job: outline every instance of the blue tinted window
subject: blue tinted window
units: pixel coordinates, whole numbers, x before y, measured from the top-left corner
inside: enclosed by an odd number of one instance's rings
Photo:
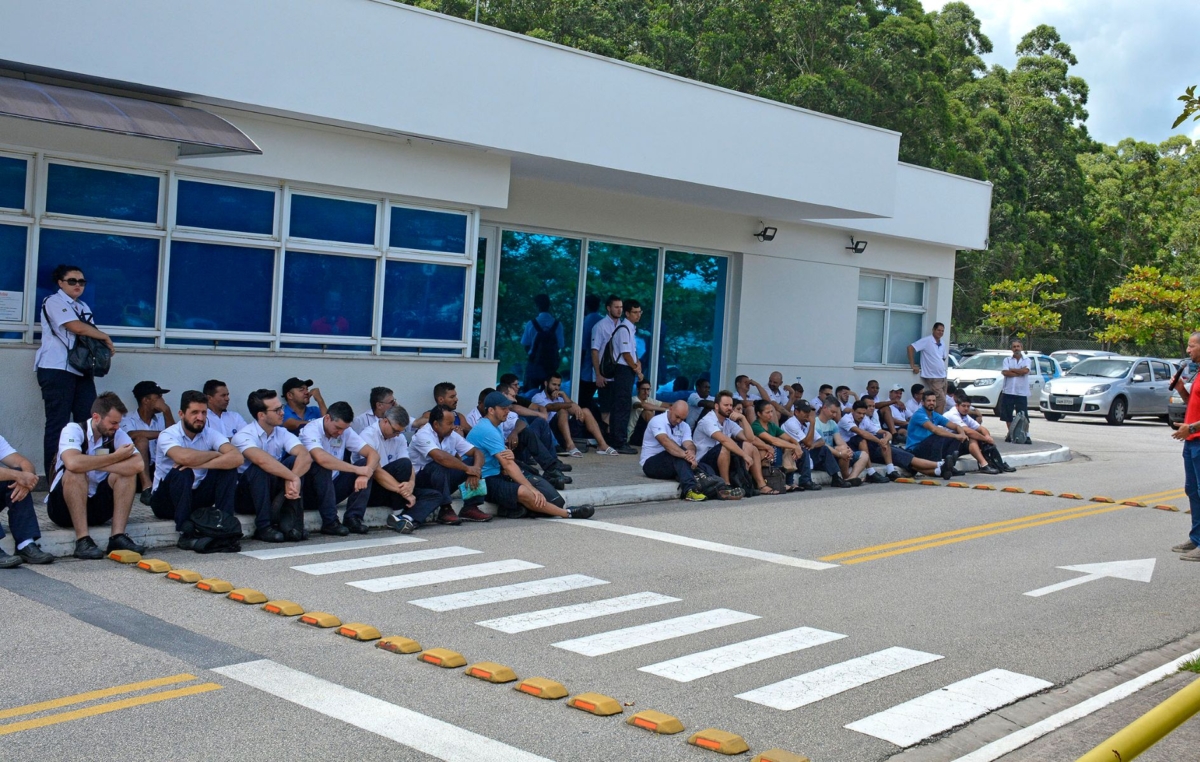
[[[376,260],[359,257],[286,252],[283,295],[282,328],[283,333],[326,335],[371,336],[375,284]]]
[[[315,350],[327,352],[369,352],[373,349],[373,345],[352,345],[308,343],[282,342],[280,346],[284,349]]]
[[[25,285],[25,269],[27,245],[27,228],[22,226],[0,225],[0,290],[7,291],[24,291]]]
[[[467,216],[459,213],[438,212],[400,207],[393,207],[391,211],[390,246],[394,248],[404,248],[461,254],[466,254],[466,231]]]
[[[149,238],[70,231],[44,229],[39,233],[38,302],[58,289],[52,280],[53,269],[60,263],[70,263],[80,267],[87,281],[86,288],[81,298],[93,310],[95,323],[102,325],[138,327],[155,327],[156,295],[158,280],[159,240]]]
[[[51,164],[48,170],[46,212],[129,221],[154,223],[158,221],[159,177],[57,164]]]
[[[375,244],[376,220],[376,204],[293,194],[291,198],[290,225],[290,236],[303,238],[371,245]]]
[[[713,388],[721,388],[721,375],[726,283],[728,275],[728,259],[721,257],[674,251],[666,251],[662,298],[662,334],[660,338],[657,387],[674,382],[679,377],[687,379],[686,388],[695,390],[695,381],[702,377],[710,380]]]
[[[382,332],[384,338],[450,340],[461,340],[465,293],[466,267],[395,261],[386,263],[384,290],[384,309]]]
[[[232,348],[270,349],[270,342],[262,341],[258,342],[250,341],[236,341],[209,339],[174,339],[168,338],[165,343],[169,346],[188,346],[203,347],[211,349]]]
[[[176,224],[183,226],[268,235],[274,232],[275,193],[270,191],[209,183],[180,180],[178,186]]]
[[[15,209],[25,209],[25,201],[27,165],[26,160],[7,157],[0,157],[0,207]]]
[[[170,329],[270,332],[274,269],[274,251],[269,249],[175,241],[171,245],[167,324]]]

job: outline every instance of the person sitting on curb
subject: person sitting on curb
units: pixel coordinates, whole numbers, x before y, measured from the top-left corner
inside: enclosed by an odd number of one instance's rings
[[[890,388],[888,399],[883,402],[876,401],[876,408],[880,424],[891,436],[892,441],[897,444],[902,444],[905,440],[908,420],[910,416],[903,400],[903,385],[895,384]]]
[[[652,385],[648,379],[642,379],[637,383],[636,395],[632,401],[632,412],[627,440],[631,445],[635,442],[639,443],[643,440],[646,428],[652,418],[668,410],[670,405],[651,397]]]
[[[833,396],[833,386],[829,384],[820,384],[816,397],[809,401],[815,416],[819,414],[824,405],[825,400]]]
[[[296,377],[292,377],[283,383],[282,392],[284,400],[284,426],[286,430],[298,436],[300,430],[312,421],[321,419],[327,412],[327,408],[319,389],[312,386],[313,379],[302,380]],[[307,404],[313,400],[317,401],[316,405]]]
[[[501,392],[491,392],[483,402],[485,414],[467,436],[467,441],[484,453],[485,459],[481,472],[487,487],[487,500],[498,506],[500,517],[519,518],[530,512],[572,519],[586,519],[594,515],[594,508],[589,505],[566,507],[566,502],[558,492],[543,479],[533,475],[526,476],[517,464],[512,452],[507,449],[500,427],[506,420],[513,400]]]
[[[120,427],[129,435],[143,462],[143,472],[140,477],[140,502],[145,505],[149,505],[154,479],[154,467],[157,457],[157,439],[164,429],[176,423],[163,396],[171,390],[162,389],[153,381],[141,381],[135,385],[133,392],[136,408],[132,413],[125,413]]]
[[[312,464],[311,456],[300,440],[282,426],[284,404],[274,389],[258,389],[248,396],[247,407],[256,422],[240,429],[230,442],[242,455],[245,461],[240,467],[235,500],[236,513],[255,516],[255,539],[271,543],[306,540],[308,534],[303,530],[302,483]],[[298,527],[286,522],[287,532],[283,531],[278,518],[272,517],[275,500],[294,501],[291,506],[293,517],[299,518]]]
[[[571,433],[571,419],[578,422],[591,437],[597,441],[598,451],[606,451],[610,448],[590,410],[581,407],[561,390],[562,375],[556,371],[545,378],[539,391],[532,396],[531,402],[541,407],[547,414],[550,425],[557,430],[559,440],[567,450],[566,454],[571,457],[582,457],[582,452],[576,445]]]
[[[365,428],[360,436],[368,448],[377,453],[379,467],[373,470],[366,506],[386,506],[389,510],[387,527],[402,534],[409,534],[438,511],[440,494],[437,490],[418,487],[416,470],[411,460],[408,443],[403,434],[410,424],[409,414],[403,406],[395,405],[386,410],[383,416]],[[459,523],[448,521],[439,521],[439,523]]]
[[[796,486],[805,491],[820,491],[822,487],[814,482],[811,475],[812,461],[809,451],[823,441],[817,436],[815,445],[813,439],[815,432],[811,425],[811,421],[814,416],[811,405],[802,396],[803,392],[802,387],[796,396],[792,408],[792,415],[781,425],[784,432],[801,446],[802,456],[796,459],[797,477]]]
[[[947,410],[946,417],[951,423],[958,425],[961,432],[966,435],[969,453],[974,457],[978,465],[980,473],[994,475],[1003,472],[1015,472],[1015,468],[1004,462],[992,436],[986,427],[977,422],[971,414],[971,402],[965,394],[960,393],[954,397],[954,406]]]
[[[771,464],[783,470],[788,484],[787,492],[792,492],[799,488],[791,484],[801,461],[807,461],[807,456],[800,444],[777,423],[779,413],[775,404],[769,399],[757,399],[750,408],[754,411],[754,420],[751,425],[752,430],[760,442],[772,448],[773,452],[768,456]],[[807,477],[801,476],[802,482]],[[810,475],[806,480],[812,480]]]
[[[834,395],[830,395],[825,400],[820,410],[814,414],[811,428],[815,447],[810,447],[810,454],[813,459],[814,468],[823,468],[830,476],[833,487],[845,488],[861,486],[863,482],[861,476],[869,464],[869,459],[861,452],[850,447],[841,434],[839,424],[841,417],[842,402]],[[823,444],[816,445],[818,438]]]
[[[733,457],[739,458],[751,476],[758,492],[768,495],[778,494],[767,485],[762,473],[762,453],[754,443],[756,439],[745,416],[735,408],[732,395],[729,391],[722,390],[716,396],[713,410],[701,417],[693,434],[693,440],[701,463],[716,471],[725,483],[734,486],[731,477]]]
[[[937,411],[938,395],[936,391],[929,390],[922,393],[923,406],[915,412],[909,423],[907,438],[905,449],[914,456],[935,462],[939,464],[934,474],[946,479],[962,474],[955,471],[954,466],[967,438],[954,423]]]
[[[440,406],[450,411],[453,419],[453,429],[464,438],[474,424],[468,416],[459,415],[457,411],[458,397],[456,387],[452,382],[444,381],[435,385],[433,389],[433,398],[434,406]],[[414,433],[425,425],[428,421],[428,410],[412,423],[409,433]],[[547,427],[546,431],[548,436],[544,440],[552,448],[552,440]],[[514,373],[510,378],[517,380]],[[504,384],[504,376],[500,383]]]
[[[716,399],[710,395],[711,383],[708,378],[698,378],[695,383],[696,389],[688,398],[689,414],[686,422],[693,431],[700,418],[712,410]]]
[[[677,401],[670,406],[667,411],[654,416],[647,425],[641,444],[640,463],[644,475],[652,479],[675,480],[680,486],[680,497],[686,501],[697,502],[705,500],[706,496],[698,491],[695,473],[696,468],[709,469],[698,462],[690,428],[687,424],[688,404],[683,401]]]
[[[871,396],[865,396],[855,403],[851,413],[845,415],[839,423],[839,427],[849,446],[862,452],[869,462],[881,462],[885,464],[885,474],[878,474],[872,465],[865,470],[867,482],[882,483],[895,480],[900,476],[896,467],[933,476],[939,463],[914,456],[901,448],[893,446],[891,435],[879,425],[871,415],[875,402]]]
[[[313,463],[306,481],[304,500],[306,508],[314,507],[319,511],[322,522],[321,533],[334,536],[345,536],[352,532],[365,535],[368,531],[363,521],[367,504],[371,479],[379,463],[379,454],[350,428],[354,415],[350,405],[343,401],[331,404],[323,417],[310,422],[301,429],[299,438],[312,456]],[[343,459],[347,451],[366,459],[361,464],[354,464]],[[343,500],[348,501],[343,520],[339,524],[336,507]]]
[[[534,465],[541,469],[541,475],[556,489],[564,489],[566,484],[572,483],[572,479],[564,474],[564,465],[557,457],[553,448],[545,447],[541,438],[535,434],[531,421],[544,421],[538,417],[518,416],[518,420],[508,435],[508,445],[513,451],[519,465],[528,472],[534,471]],[[510,399],[514,408],[518,406],[518,388],[515,382],[506,385],[502,384],[498,390]],[[539,415],[548,415],[545,411],[537,410]]]
[[[370,409],[357,415],[350,426],[355,432],[360,434],[364,429],[382,418],[385,412],[396,404],[394,393],[389,387],[377,386],[371,389],[369,395],[369,403]]]
[[[0,549],[0,568],[12,568],[26,562],[34,564],[53,563],[54,557],[41,549],[37,542],[41,537],[31,492],[39,483],[34,464],[19,453],[0,435],[0,508],[7,508],[9,528],[12,532],[16,551],[14,556]]]
[[[209,410],[206,420],[206,425],[232,441],[236,433],[250,424],[237,412],[229,410],[230,392],[225,382],[217,379],[211,379],[206,381],[202,390],[207,397]]]
[[[836,388],[834,395],[841,404],[841,409],[842,413],[849,413],[853,408],[853,404],[858,401],[858,395],[847,386],[841,385]]]
[[[436,490],[439,495],[439,523],[457,525],[463,521],[488,522],[493,517],[481,510],[482,495],[465,499],[462,509],[456,514],[451,505],[451,493],[465,484],[468,490],[478,490],[482,476],[483,454],[455,430],[453,412],[442,406],[436,406],[427,413],[428,422],[414,435],[410,444],[410,456],[416,475],[416,487]],[[465,459],[472,461],[469,466]]]

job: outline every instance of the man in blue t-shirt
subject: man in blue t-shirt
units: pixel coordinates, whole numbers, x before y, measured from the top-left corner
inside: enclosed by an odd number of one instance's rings
[[[512,452],[508,450],[500,427],[507,418],[513,400],[501,392],[490,392],[483,401],[484,415],[467,435],[467,441],[485,455],[481,473],[487,486],[486,500],[498,506],[498,515],[507,518],[520,518],[528,511],[560,517],[586,519],[595,514],[592,505],[566,506],[566,502],[554,487],[538,476],[524,474],[516,462]]]
[[[284,399],[283,424],[286,431],[298,436],[301,429],[309,422],[322,418],[328,411],[319,389],[312,386],[312,379],[302,380],[296,377],[290,377],[283,385],[281,392]],[[318,405],[309,405],[308,403],[315,400]]]
[[[940,463],[934,473],[947,479],[962,472],[955,472],[954,465],[960,455],[967,438],[961,431],[959,426],[955,424],[936,410],[938,399],[936,391],[926,390],[922,397],[922,406],[918,408],[908,423],[905,449],[916,458],[922,458]]]

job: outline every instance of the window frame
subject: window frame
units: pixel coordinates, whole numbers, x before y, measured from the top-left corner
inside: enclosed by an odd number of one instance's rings
[[[168,170],[155,170],[90,161],[60,158],[56,156],[44,156],[39,168],[39,172],[43,178],[40,194],[40,215],[46,223],[52,221],[63,224],[92,224],[124,227],[131,230],[150,231],[165,231],[166,223],[164,210],[167,202],[170,174]],[[158,181],[158,195],[156,205],[156,218],[153,223],[147,222],[53,212],[48,211],[46,207],[49,188],[49,170],[51,165],[71,166],[100,171],[155,177]]]
[[[440,208],[422,204],[402,203],[387,199],[383,209],[386,219],[386,238],[381,239],[381,246],[389,258],[409,259],[416,256],[420,261],[445,260],[460,263],[469,260],[473,261],[472,250],[473,246],[472,231],[478,227],[472,225],[471,214],[457,209]],[[465,236],[465,252],[459,254],[407,247],[393,247],[390,242],[392,209],[396,207],[428,212],[462,214],[466,215]]]
[[[885,278],[884,302],[877,302],[856,300],[856,321],[858,312],[865,309],[884,313],[884,319],[880,362],[859,361],[856,356],[853,363],[854,367],[873,368],[894,368],[907,366],[907,362],[901,363],[887,363],[887,354],[892,324],[892,314],[896,312],[921,315],[922,336],[928,315],[929,289],[930,283],[928,278],[912,275],[898,275],[868,270],[860,270],[858,274],[860,284],[863,277]],[[893,280],[922,283],[922,302],[920,306],[893,301]],[[857,355],[859,338],[856,330],[854,354]]]
[[[232,238],[248,241],[253,240],[259,241],[260,247],[265,243],[279,243],[281,226],[280,197],[283,190],[280,184],[275,185],[232,180],[221,180],[206,176],[172,172],[171,184],[170,225],[174,237],[201,242],[215,242]],[[264,234],[181,225],[176,223],[177,208],[180,181],[192,182],[270,192],[273,194],[274,214],[271,234]]]

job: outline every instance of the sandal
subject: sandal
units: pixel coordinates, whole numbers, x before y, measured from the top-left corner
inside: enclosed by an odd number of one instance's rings
[[[793,492],[801,491],[799,485],[792,484],[788,484],[785,489],[785,494],[795,493]]]
[[[583,453],[577,448],[573,448],[565,453],[568,456],[574,458],[579,458],[583,457]]]
[[[777,495],[781,494],[770,487],[766,485],[764,485],[755,489],[759,495]]]
[[[615,449],[610,446],[606,449],[602,450],[597,450],[597,454],[605,456],[618,456],[619,454]]]

